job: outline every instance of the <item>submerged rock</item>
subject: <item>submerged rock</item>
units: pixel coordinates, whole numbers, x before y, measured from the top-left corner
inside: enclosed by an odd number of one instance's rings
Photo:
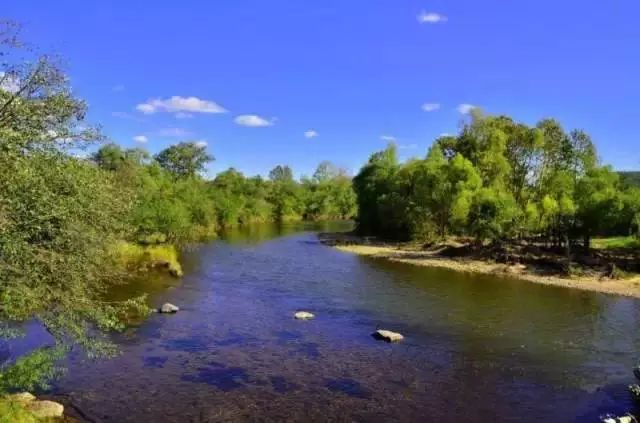
[[[34,400],[29,402],[28,402],[25,408],[35,416],[42,419],[49,418],[53,418],[62,417],[64,412],[64,407],[63,405],[53,401],[43,400]]]
[[[294,317],[299,320],[307,320],[312,319],[316,316],[315,315],[309,312],[303,311],[299,311],[294,314]]]
[[[178,312],[180,310],[179,307],[176,306],[170,303],[166,303],[162,305],[159,310],[160,313],[165,313],[169,314]]]
[[[383,330],[382,329],[378,330],[372,334],[373,337],[379,340],[383,340],[387,342],[396,342],[400,341],[404,339],[403,335],[399,333],[387,330]]]

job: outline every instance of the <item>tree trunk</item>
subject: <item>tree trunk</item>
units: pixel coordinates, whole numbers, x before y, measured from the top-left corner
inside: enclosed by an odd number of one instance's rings
[[[569,233],[565,233],[564,237],[565,241],[566,264],[566,268],[567,272],[569,272],[571,268],[571,246],[568,234]]]
[[[585,234],[583,238],[584,248],[587,254],[590,252],[591,238],[590,234]]]

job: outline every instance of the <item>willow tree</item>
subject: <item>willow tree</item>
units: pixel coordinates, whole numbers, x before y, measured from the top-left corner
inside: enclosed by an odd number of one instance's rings
[[[98,130],[85,122],[86,104],[73,96],[66,77],[54,60],[45,56],[34,56],[31,50],[22,48],[16,37],[17,27],[5,23],[0,26],[0,54],[2,58],[0,65],[0,336],[7,338],[21,335],[21,322],[37,320],[52,335],[53,343],[15,361],[0,363],[0,390],[22,387],[32,387],[54,373],[54,361],[72,345],[81,345],[90,356],[113,353],[114,349],[103,334],[107,331],[121,328],[128,313],[145,311],[141,299],[118,303],[103,302],[103,293],[120,278],[110,260],[110,246],[129,229],[123,226],[131,201],[113,182],[111,175],[87,161],[79,159],[72,153],[101,138]]]

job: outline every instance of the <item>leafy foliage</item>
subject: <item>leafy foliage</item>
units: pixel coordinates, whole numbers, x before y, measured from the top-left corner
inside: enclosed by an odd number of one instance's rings
[[[358,228],[360,232],[398,239],[414,239],[429,241],[451,234],[472,236],[479,242],[499,242],[517,237],[530,237],[569,247],[582,238],[584,247],[589,248],[592,236],[614,233],[623,234],[638,234],[640,223],[640,189],[622,182],[618,174],[598,163],[595,147],[590,137],[583,131],[575,130],[568,133],[554,119],[544,119],[532,128],[505,116],[487,116],[474,109],[469,121],[463,125],[458,136],[438,137],[424,159],[414,159],[402,164],[398,163],[394,145],[374,154],[353,180],[358,203]]]

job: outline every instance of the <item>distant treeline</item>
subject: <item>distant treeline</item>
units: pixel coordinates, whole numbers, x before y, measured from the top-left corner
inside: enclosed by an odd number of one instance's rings
[[[607,234],[638,234],[640,222],[640,187],[632,182],[638,173],[617,174],[611,167],[600,165],[594,143],[583,130],[566,132],[557,120],[545,119],[531,127],[504,116],[485,116],[476,108],[456,136],[442,136],[435,141],[425,157],[398,163],[395,145],[373,154],[353,181],[358,200],[358,230],[362,233],[406,240],[434,241],[453,234],[472,237],[478,242],[498,242],[526,238],[557,245],[571,246],[580,243],[588,248],[593,236]]]
[[[260,176],[246,177],[240,172],[232,168],[220,173],[212,180],[206,180],[201,175],[206,164],[214,159],[206,151],[205,147],[194,142],[185,142],[171,146],[152,157],[143,149],[123,149],[115,144],[103,145],[89,160],[110,173],[118,182],[121,194],[130,196],[133,205],[127,222],[132,229],[133,241],[147,242],[156,241],[187,241],[215,234],[218,229],[259,222],[299,220],[346,219],[355,216],[355,197],[350,178],[345,171],[326,161],[320,164],[312,177],[304,177],[299,181],[294,179],[291,167],[278,165],[271,170],[266,180]]]
[[[623,183],[627,186],[635,186],[640,187],[640,172],[634,171],[620,171],[619,174]]]

